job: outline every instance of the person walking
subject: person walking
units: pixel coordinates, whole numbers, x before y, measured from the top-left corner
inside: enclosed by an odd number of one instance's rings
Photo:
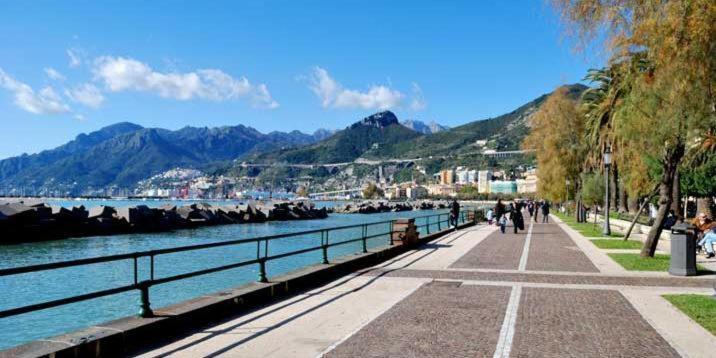
[[[550,211],[550,205],[548,201],[544,201],[541,206],[543,218],[542,219],[543,224],[544,223],[548,223],[548,219]]]
[[[505,232],[507,221],[507,217],[506,215],[502,215],[498,220],[498,224],[500,228],[500,232],[501,231],[503,235]]]
[[[492,225],[493,223],[494,213],[492,208],[489,208],[486,214],[486,219],[488,223],[488,225]]]
[[[505,213],[505,205],[503,204],[501,199],[498,199],[494,209],[494,214],[497,222],[499,222],[501,217],[506,214]]]
[[[534,202],[530,200],[527,205],[527,207],[529,214],[530,218],[534,217],[533,216],[534,210]]]
[[[459,213],[460,211],[460,206],[456,199],[453,199],[453,200],[450,206],[450,225],[457,229]]]
[[[521,205],[519,204],[515,205],[511,203],[510,206],[510,219],[513,223],[514,233],[517,234],[519,229],[524,231],[524,220],[523,216],[521,212]]]
[[[533,218],[535,223],[538,222],[538,214],[540,210],[540,202],[536,202],[538,201],[534,202],[534,214]]]

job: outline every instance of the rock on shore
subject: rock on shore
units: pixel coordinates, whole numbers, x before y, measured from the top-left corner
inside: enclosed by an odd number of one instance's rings
[[[255,223],[275,221],[321,219],[328,217],[328,212],[325,208],[317,209],[313,203],[299,202],[287,202],[277,203],[270,207],[258,207],[251,203],[242,205],[213,206],[206,203],[197,203],[183,206],[167,205],[157,208],[150,208],[145,205],[116,208],[109,206],[99,206],[86,209],[83,205],[70,208],[52,206],[42,203],[27,205],[22,202],[0,204],[0,244],[6,244],[74,237],[131,233],[168,231],[177,229],[230,224]]]
[[[416,210],[421,210],[444,209],[448,207],[448,203],[444,201],[436,201],[425,200],[421,201],[394,202],[382,201],[365,201],[357,204],[351,203],[334,208],[334,212],[339,213],[354,213],[367,214],[389,212],[396,212]]]

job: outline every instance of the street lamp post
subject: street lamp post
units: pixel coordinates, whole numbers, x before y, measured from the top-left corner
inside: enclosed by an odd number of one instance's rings
[[[605,170],[605,193],[604,218],[603,235],[608,236],[611,234],[609,221],[610,203],[610,189],[609,170],[611,163],[611,152],[610,147],[607,146],[603,154],[603,159]]]

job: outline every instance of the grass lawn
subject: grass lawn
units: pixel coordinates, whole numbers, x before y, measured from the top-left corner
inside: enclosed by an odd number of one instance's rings
[[[716,335],[716,299],[709,296],[692,294],[672,294],[662,296],[680,310],[707,330],[714,335]]]
[[[610,253],[607,255],[627,270],[632,271],[668,271],[670,264],[670,255],[661,254],[657,254],[652,258],[643,258],[637,253],[632,254],[630,253]],[[697,271],[710,271],[701,265],[700,265],[697,265]]]
[[[623,241],[625,240],[603,239],[592,239],[591,242],[596,246],[601,249],[641,249],[643,245],[641,241],[631,240]]]
[[[563,213],[556,212],[555,215],[568,225],[577,231],[581,234],[586,237],[607,237],[602,234],[602,228],[600,224],[595,225],[592,223],[578,223],[573,217],[569,217],[562,214]],[[625,235],[613,232],[609,237],[621,238]]]

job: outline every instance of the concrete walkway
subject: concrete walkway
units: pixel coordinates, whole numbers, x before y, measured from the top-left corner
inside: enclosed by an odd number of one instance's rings
[[[453,233],[377,266],[338,280],[327,285],[211,327],[206,327],[185,338],[144,353],[142,357],[318,357],[563,357],[643,357],[712,357],[716,348],[716,338],[664,300],[661,295],[667,293],[712,294],[713,277],[677,278],[661,274],[626,272],[587,240],[557,222],[547,224],[527,222],[528,229],[517,234],[501,234],[495,227],[477,226]]]

